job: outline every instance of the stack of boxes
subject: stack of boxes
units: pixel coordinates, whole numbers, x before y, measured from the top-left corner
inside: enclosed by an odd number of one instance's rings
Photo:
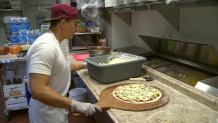
[[[28,105],[27,102],[25,87],[25,84],[15,84],[11,85],[5,85],[3,86],[5,101],[5,105],[7,110],[15,110],[27,108]]]
[[[15,63],[7,64],[6,67],[5,77],[4,78],[6,83],[3,86],[3,91],[5,102],[6,109],[9,111],[23,109],[27,108],[28,106],[26,95],[25,82],[26,84],[26,78],[25,74],[26,74],[25,62],[18,62],[20,63]]]

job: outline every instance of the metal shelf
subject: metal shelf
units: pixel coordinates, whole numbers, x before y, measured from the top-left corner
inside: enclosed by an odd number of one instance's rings
[[[27,42],[29,43],[25,42],[21,42],[23,43],[7,43],[8,46],[13,45],[30,45],[34,42]]]
[[[0,64],[4,64],[8,63],[19,62],[26,61],[26,57],[19,58],[18,59],[16,54],[15,54],[11,54],[7,55],[0,55]]]
[[[184,8],[188,8],[205,7],[211,7],[218,6],[218,1],[216,0],[181,0],[172,2],[168,4],[163,0],[158,0],[160,1],[156,1],[150,2],[152,1],[141,2],[125,4],[119,5],[115,7],[112,7],[106,8],[109,12],[113,12],[118,13],[123,12],[127,13],[128,11],[130,14],[130,15],[128,15],[131,21],[131,13],[132,12],[142,10],[157,10],[172,26],[178,31],[179,31],[180,17],[180,9]],[[131,23],[129,24],[129,21],[125,22],[131,26]]]
[[[162,0],[158,0],[160,1],[156,1],[150,2],[152,1],[141,2],[125,4],[119,5],[115,7],[110,7],[107,9],[116,12],[120,12],[124,11],[124,12],[128,11],[143,10],[159,10],[165,8],[175,8],[186,8],[201,7],[218,6],[218,1],[214,0],[181,0],[172,2],[168,4],[166,4],[166,2]]]
[[[0,9],[0,12],[8,12],[19,11],[23,11],[25,9]]]
[[[26,61],[26,59],[24,58],[19,58],[15,59],[11,59],[9,60],[4,59],[6,60],[0,60],[0,63],[3,64],[17,62]]]
[[[90,35],[101,34],[101,32],[87,32],[83,33],[76,33],[73,35]]]

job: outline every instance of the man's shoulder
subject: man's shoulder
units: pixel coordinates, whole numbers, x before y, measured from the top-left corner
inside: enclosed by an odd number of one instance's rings
[[[52,34],[50,33],[45,33],[43,34],[39,37],[37,38],[33,44],[35,47],[47,46],[50,47],[56,47],[55,43],[54,42],[55,39],[54,38]]]
[[[44,34],[37,38],[33,44],[31,45],[30,50],[30,51],[34,52],[37,51],[46,50],[44,49],[49,50],[55,51],[56,49],[56,47],[53,41],[55,39],[53,39],[51,34],[47,33]]]
[[[54,40],[53,37],[54,36],[50,33],[49,32],[45,33],[40,36],[35,40],[38,41],[45,41],[49,42],[50,40]]]

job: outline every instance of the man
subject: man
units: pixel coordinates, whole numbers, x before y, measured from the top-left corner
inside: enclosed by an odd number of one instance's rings
[[[80,63],[73,64],[69,64],[60,46],[61,41],[65,39],[72,39],[74,35],[77,16],[77,10],[74,8],[65,4],[54,4],[52,8],[50,31],[40,36],[31,46],[27,54],[27,56],[28,88],[32,96],[30,100],[29,109],[29,117],[31,123],[68,123],[67,113],[68,115],[68,109],[74,112],[78,112],[87,116],[94,114],[97,110],[100,111],[102,110],[94,104],[86,103],[82,103],[64,96],[68,93],[71,77],[71,72],[84,68],[84,65]]]

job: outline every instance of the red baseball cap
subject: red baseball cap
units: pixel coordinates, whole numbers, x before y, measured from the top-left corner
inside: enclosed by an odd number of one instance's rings
[[[76,19],[78,18],[78,14],[77,9],[69,5],[65,4],[53,4],[51,8],[51,18],[49,19],[44,20],[43,22],[45,21],[49,21],[59,19]]]

